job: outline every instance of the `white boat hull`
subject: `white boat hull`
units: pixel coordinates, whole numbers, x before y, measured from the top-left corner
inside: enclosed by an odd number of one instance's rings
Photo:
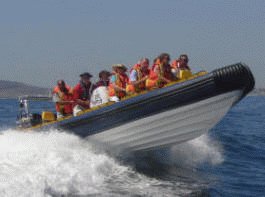
[[[242,95],[241,89],[227,93],[223,94],[188,105],[147,117],[135,121],[88,137],[89,140],[106,145],[119,150],[134,151],[150,149],[155,149],[180,143],[194,139],[207,132],[217,124],[224,116],[232,106]]]

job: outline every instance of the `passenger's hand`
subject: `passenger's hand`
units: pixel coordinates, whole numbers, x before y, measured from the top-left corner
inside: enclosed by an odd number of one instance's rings
[[[145,76],[142,80],[142,81],[146,81],[148,78],[148,76]]]
[[[169,83],[172,81],[167,79],[166,78],[166,82]]]
[[[136,94],[133,92],[126,92],[126,95],[130,96],[131,95]]]

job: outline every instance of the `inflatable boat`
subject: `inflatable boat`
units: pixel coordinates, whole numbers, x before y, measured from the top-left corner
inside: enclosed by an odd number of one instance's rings
[[[200,72],[181,80],[177,81],[162,88],[156,89],[127,97],[118,102],[108,102],[79,113],[77,116],[71,116],[55,120],[34,115],[29,112],[24,110],[18,117],[18,122],[19,128],[25,131],[33,130],[36,131],[44,131],[53,128],[73,133],[83,138],[115,148],[132,151],[154,149],[184,142],[198,137],[207,132],[218,123],[229,110],[234,105],[247,95],[254,87],[255,81],[249,67],[242,63],[238,63],[214,70],[210,73]],[[20,107],[24,109],[27,103],[25,99],[20,99]]]

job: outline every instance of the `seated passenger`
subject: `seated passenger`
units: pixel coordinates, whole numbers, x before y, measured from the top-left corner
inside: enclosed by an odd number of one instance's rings
[[[129,79],[126,73],[127,69],[124,64],[116,64],[112,66],[113,68],[113,72],[114,74],[112,75],[109,87],[109,96],[111,97],[110,99],[112,100],[112,97],[117,98],[117,97],[120,99],[126,96],[126,87],[128,83]],[[115,99],[114,99],[114,101],[119,101]]]
[[[104,70],[102,70],[99,74],[99,80],[96,84],[96,87],[104,86],[107,87],[109,86],[110,78],[112,74],[108,71]]]
[[[70,86],[66,85],[64,81],[62,80],[58,80],[57,85],[58,86],[55,86],[52,93],[53,97],[53,100],[56,104],[57,119],[68,115],[72,115],[73,99],[72,91]]]
[[[84,73],[80,75],[81,79],[79,83],[74,87],[73,93],[73,97],[75,102],[73,110],[74,116],[76,116],[78,112],[89,108],[90,106],[90,99],[92,92],[95,88],[95,86],[90,80],[92,76],[90,73],[84,72],[86,73]]]
[[[189,66],[188,65],[189,60],[187,55],[185,54],[181,54],[183,55],[180,55],[179,59],[173,60],[172,64],[171,62],[171,67],[172,73],[176,76],[178,76],[180,70],[189,70],[189,71],[191,70]]]
[[[91,108],[102,105],[103,104],[109,102],[109,93],[108,89],[110,81],[110,79],[109,79],[112,74],[109,72],[105,70],[104,70],[99,73],[99,80],[96,84],[96,87],[93,92],[90,99],[90,108]]]
[[[160,64],[158,64],[154,65],[154,67],[153,71],[150,72],[149,78],[146,85],[148,89],[155,88],[160,88],[164,86],[174,80],[175,80],[175,78],[172,73],[171,70],[171,68],[169,64],[170,58],[169,54],[165,53],[163,53],[159,56],[159,60]]]
[[[146,89],[146,87],[145,85],[148,78],[149,72],[149,59],[147,58],[143,58],[138,62],[140,63],[135,64],[131,70],[129,79],[129,83],[127,86],[127,92],[131,92],[132,93],[137,92],[137,93],[142,91]]]

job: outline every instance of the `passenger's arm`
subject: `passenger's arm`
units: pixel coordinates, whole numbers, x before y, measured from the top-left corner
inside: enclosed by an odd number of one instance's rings
[[[83,106],[88,107],[90,106],[90,101],[88,100],[84,101],[80,99],[76,99],[75,103],[76,103]]]
[[[114,89],[118,91],[126,91],[126,89],[118,86],[115,84],[113,84]]]
[[[169,80],[166,78],[162,76],[161,75],[160,79],[167,83],[170,83],[172,81],[170,80]]]
[[[61,101],[55,102],[63,105],[66,104],[71,104],[75,102],[72,100],[70,101]]]
[[[117,91],[126,91],[126,89],[118,86],[116,85],[116,81],[117,79],[115,75],[113,75],[110,82],[113,86],[113,88]]]
[[[137,85],[147,80],[148,78],[148,76],[145,76],[145,77],[139,80],[135,81],[131,81],[131,82],[133,85]]]
[[[84,107],[89,107],[90,105],[90,101],[88,100],[89,101],[84,101],[80,99],[80,93],[78,89],[76,87],[73,91],[73,102],[79,105],[86,106]]]

